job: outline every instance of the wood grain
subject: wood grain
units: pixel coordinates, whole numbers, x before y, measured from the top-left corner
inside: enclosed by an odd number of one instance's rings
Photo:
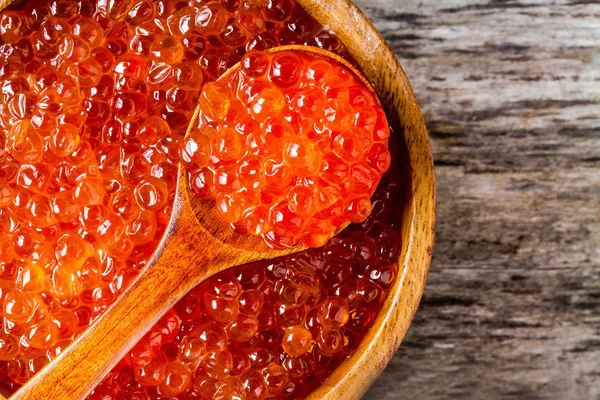
[[[455,0],[443,1],[355,0],[395,50],[408,75],[423,110],[434,150],[438,187],[438,222],[434,258],[422,304],[403,344],[386,371],[363,399],[367,400],[435,399],[515,399],[584,400],[600,398],[600,141],[600,5],[598,1],[512,0]]]

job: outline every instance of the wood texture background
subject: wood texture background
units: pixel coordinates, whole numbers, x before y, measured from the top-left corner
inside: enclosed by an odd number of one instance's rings
[[[412,83],[426,117],[436,161],[438,184],[438,210],[437,241],[430,276],[421,307],[406,339],[388,369],[365,396],[365,400],[473,399],[536,399],[585,400],[600,399],[600,3],[596,0],[355,0],[394,48]]]

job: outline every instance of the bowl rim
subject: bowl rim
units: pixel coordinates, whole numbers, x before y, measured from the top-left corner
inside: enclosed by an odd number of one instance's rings
[[[388,110],[399,117],[403,132],[398,134],[407,146],[411,177],[410,193],[403,220],[403,243],[398,263],[399,267],[398,276],[376,318],[375,322],[352,355],[336,368],[328,378],[308,396],[306,400],[355,400],[361,398],[388,364],[404,338],[420,303],[431,263],[435,235],[436,213],[436,184],[432,150],[423,116],[410,83],[398,59],[382,36],[359,8],[349,0],[295,0],[302,8],[335,34],[344,44],[373,85],[384,104],[397,103],[397,107]]]

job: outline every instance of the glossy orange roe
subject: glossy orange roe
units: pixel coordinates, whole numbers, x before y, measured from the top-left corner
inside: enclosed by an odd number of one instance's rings
[[[348,69],[339,63],[292,51],[273,53],[251,51],[242,58],[240,71],[227,76],[225,80],[205,84],[199,100],[200,110],[198,125],[189,132],[184,143],[181,160],[189,167],[190,186],[201,198],[215,199],[218,215],[241,231],[261,235],[268,244],[275,247],[289,247],[301,243],[311,247],[321,246],[346,222],[363,222],[371,212],[371,197],[383,173],[387,171],[391,160],[387,145],[390,132],[385,113],[370,90]]]
[[[342,362],[352,354],[373,323],[389,289],[396,277],[400,243],[398,228],[399,218],[393,211],[401,195],[399,186],[386,180],[374,194],[374,213],[361,225],[353,225],[322,247],[279,259],[246,265],[218,275],[191,291],[139,342],[93,392],[89,399],[162,399],[166,398],[210,400],[215,399],[276,400],[305,398]]]
[[[342,43],[289,0],[193,0],[187,1],[165,0],[33,0],[23,3],[23,9],[0,12],[0,248],[0,391],[13,391],[54,358],[113,302],[153,253],[169,219],[183,137],[203,84],[215,80],[223,71],[240,60],[247,50],[258,50],[282,44],[306,43],[344,54]],[[234,350],[230,368],[228,354],[216,352],[199,369],[174,363],[168,349],[159,354],[154,340],[149,347],[137,346],[136,358],[152,360],[136,375],[126,359],[107,379],[113,389],[99,386],[94,399],[150,399],[162,384],[165,396],[190,381],[219,387],[221,397],[238,390]],[[213,313],[215,323],[227,328],[228,342],[222,345],[217,335],[201,339],[228,349],[235,343],[247,343],[254,329],[254,320],[240,317],[260,308],[257,292],[242,293],[236,302],[211,291],[219,311]],[[387,219],[400,201],[384,198],[372,202],[378,223],[360,229],[388,233],[375,252],[397,252],[397,240]],[[171,335],[175,322],[160,324],[154,337],[181,347],[179,360],[196,359],[207,352],[200,343],[201,336],[185,338],[184,331]],[[267,385],[289,387],[286,365],[276,363],[262,371]],[[397,269],[393,263],[370,274],[368,280],[391,282]],[[182,314],[180,305],[172,311],[183,321],[207,321],[204,299],[197,313]],[[311,376],[327,376],[329,372],[316,366]],[[293,394],[311,390],[299,381]],[[250,374],[244,387],[261,381]],[[269,321],[257,318],[257,333]],[[337,336],[326,335],[328,343],[336,343]],[[189,392],[172,398],[195,398]],[[222,378],[201,378],[210,372]],[[270,280],[273,284],[285,278],[278,275]],[[235,325],[228,319],[238,312]],[[331,264],[323,261],[319,271]],[[346,352],[356,345],[348,342]],[[368,317],[364,330],[373,322]]]

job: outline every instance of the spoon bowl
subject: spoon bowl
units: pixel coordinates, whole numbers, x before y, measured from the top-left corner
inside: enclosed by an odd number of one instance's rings
[[[234,267],[257,261],[280,257],[303,250],[302,246],[286,249],[270,249],[261,237],[236,233],[226,222],[218,217],[213,200],[201,200],[194,195],[190,188],[186,169],[180,165],[176,192],[171,219],[164,235],[152,257],[133,282],[98,320],[52,362],[31,379],[10,398],[17,400],[50,398],[54,400],[84,399],[100,381],[176,302],[192,289],[215,274]],[[344,59],[330,52],[305,46],[284,46],[270,49],[269,53],[288,51],[297,51],[341,64],[350,70],[374,93],[373,88],[360,72]],[[226,79],[241,69],[239,62],[218,80]],[[199,105],[188,126],[188,133],[197,123],[200,109]],[[337,232],[346,227],[346,222]]]

